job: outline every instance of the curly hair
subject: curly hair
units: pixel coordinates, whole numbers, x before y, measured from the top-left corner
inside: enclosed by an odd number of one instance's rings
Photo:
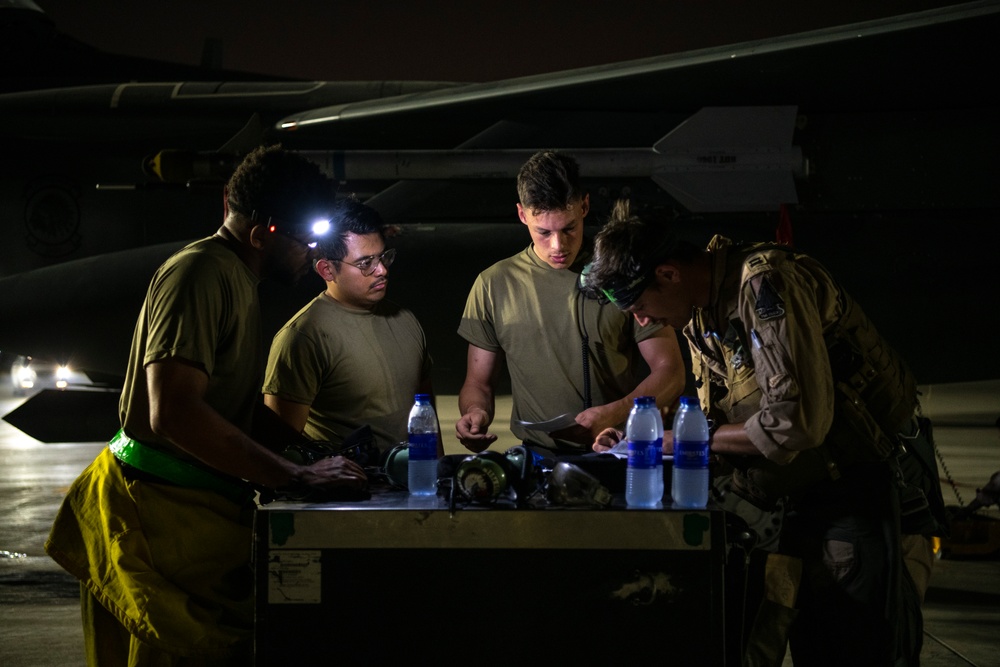
[[[567,155],[551,151],[542,151],[534,154],[520,169],[517,178],[517,187],[520,204],[526,209],[532,212],[565,210],[573,202],[582,198],[584,193],[581,189],[579,179],[579,168],[575,159]]]
[[[352,195],[335,203],[331,214],[331,222],[334,227],[334,233],[320,239],[317,248],[318,254],[326,259],[341,260],[349,253],[346,244],[347,234],[363,235],[378,233],[384,242],[385,238],[384,223],[379,213],[374,209],[359,201],[356,196]]]
[[[324,213],[332,207],[336,192],[336,184],[321,172],[317,165],[294,152],[285,151],[279,144],[255,149],[244,158],[231,177],[227,186],[227,202],[230,209],[249,218],[254,214],[271,216],[296,223],[318,213]]]

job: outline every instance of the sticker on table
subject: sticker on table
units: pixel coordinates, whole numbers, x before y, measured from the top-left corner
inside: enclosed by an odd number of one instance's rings
[[[317,604],[321,602],[321,579],[322,571],[320,550],[271,550],[268,557],[268,604]]]

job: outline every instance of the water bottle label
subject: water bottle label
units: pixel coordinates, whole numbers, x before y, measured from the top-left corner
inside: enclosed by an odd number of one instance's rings
[[[685,469],[703,469],[708,467],[709,461],[709,445],[708,441],[682,441],[674,440],[674,457],[673,464],[674,468]]]
[[[650,469],[654,468],[662,462],[662,437],[652,441],[628,441],[628,467],[638,469]]]
[[[437,460],[437,433],[425,433],[415,434],[411,433],[408,437],[408,457],[410,461],[416,461]]]

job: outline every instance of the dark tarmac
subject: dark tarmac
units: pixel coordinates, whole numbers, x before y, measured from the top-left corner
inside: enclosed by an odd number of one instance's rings
[[[103,447],[104,443],[42,444],[0,420],[0,505],[6,509],[0,515],[0,665],[15,667],[72,667],[84,665],[77,582],[51,561],[42,548],[52,520],[69,484]],[[925,634],[921,664],[927,667],[1000,666],[1000,559],[945,559],[937,560],[924,606]],[[935,436],[945,464],[956,485],[953,489],[942,469],[942,487],[947,505],[968,504],[994,471],[1000,470],[1000,437],[993,424],[1000,413],[1000,381],[924,387],[923,405],[925,414],[935,420]],[[455,397],[441,396],[438,402],[447,453],[460,453],[460,446],[451,435],[457,411]],[[8,377],[0,374],[0,416],[9,413],[24,399],[12,397]],[[994,507],[985,514],[1000,520],[1000,510]],[[500,450],[515,443],[502,439],[497,446]]]

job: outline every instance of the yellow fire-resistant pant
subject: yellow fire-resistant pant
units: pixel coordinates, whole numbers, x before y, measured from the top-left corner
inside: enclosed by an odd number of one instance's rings
[[[246,663],[250,655],[253,609],[251,559],[252,542],[252,506],[241,507],[210,491],[126,479],[110,451],[105,448],[74,482],[59,511],[45,547],[50,557],[81,581],[86,642],[90,664],[102,664],[101,656],[128,655],[128,665],[182,665]],[[121,625],[117,629],[108,616]]]

